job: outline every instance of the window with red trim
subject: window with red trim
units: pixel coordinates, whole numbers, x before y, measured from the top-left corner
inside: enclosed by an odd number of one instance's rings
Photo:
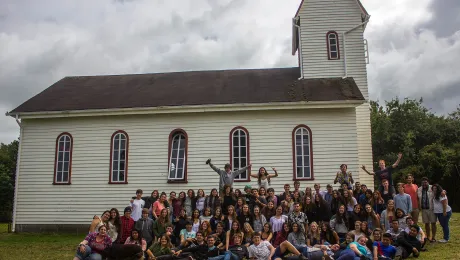
[[[234,170],[242,168],[248,165],[250,161],[249,136],[247,129],[243,127],[236,127],[230,131],[230,161]],[[235,181],[250,181],[250,168],[247,171],[235,177]]]
[[[187,158],[188,138],[187,134],[184,130],[181,129],[172,131],[169,137],[169,166],[168,182],[187,182]]]
[[[127,184],[128,162],[128,158],[129,138],[128,134],[124,131],[119,130],[113,133],[111,140],[111,145],[110,168],[110,176],[109,183],[114,184]]]
[[[327,43],[328,59],[331,60],[336,60],[340,59],[339,40],[337,32],[333,31],[329,31],[326,36]]]
[[[68,133],[63,133],[58,136],[56,140],[55,163],[54,177],[53,184],[71,184],[71,172],[72,156],[73,140],[72,136]]]
[[[297,180],[309,180],[313,179],[313,168],[312,145],[312,136],[311,131],[309,127],[305,125],[300,125],[293,129],[292,137],[293,147],[294,179]]]

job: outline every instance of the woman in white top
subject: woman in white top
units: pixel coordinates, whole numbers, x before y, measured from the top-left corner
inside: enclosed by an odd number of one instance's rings
[[[278,173],[276,169],[273,166],[272,168],[275,173],[276,174],[269,174],[264,167],[260,167],[258,173],[256,174],[251,174],[251,177],[256,178],[258,178],[258,182],[259,188],[262,187],[263,187],[267,190],[270,184],[270,178],[277,177],[278,177]]]
[[[433,184],[432,187],[432,191],[434,195],[433,198],[433,208],[434,212],[438,219],[443,230],[444,238],[437,242],[445,243],[449,241],[450,235],[449,221],[452,214],[452,210],[448,203],[447,195],[442,196],[442,192],[443,190],[439,184]]]
[[[353,195],[353,191],[351,190],[345,190],[343,196],[344,194],[344,202],[346,203],[347,211],[347,212],[351,214],[353,211],[354,207],[357,203],[357,202]]]
[[[287,223],[287,217],[283,215],[282,214],[283,210],[282,206],[278,206],[276,209],[276,213],[275,216],[271,217],[270,222],[270,223],[272,227],[272,231],[274,234],[282,230],[283,225],[286,221]]]

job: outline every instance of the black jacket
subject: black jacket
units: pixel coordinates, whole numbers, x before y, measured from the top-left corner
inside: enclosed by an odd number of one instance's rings
[[[411,236],[407,233],[404,231],[402,232],[401,232],[397,238],[397,245],[403,247],[406,251],[411,252],[414,247],[419,251],[421,250],[421,242],[415,237]]]
[[[210,257],[215,257],[219,255],[220,253],[218,248],[216,247],[215,247],[211,250],[209,250],[209,248],[206,243],[203,243],[203,244],[193,247],[186,248],[181,251],[184,252],[192,252],[194,256],[197,260],[206,260]]]

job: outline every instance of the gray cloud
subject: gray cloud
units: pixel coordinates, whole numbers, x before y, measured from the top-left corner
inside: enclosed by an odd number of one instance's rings
[[[298,65],[297,57],[291,55],[291,20],[301,0],[284,1],[206,0],[181,1],[181,7],[177,8],[175,1],[152,0],[81,0],[72,2],[57,0],[38,1],[32,0],[0,0],[0,107],[5,113],[65,76],[164,72],[173,71],[242,68],[286,67]],[[418,98],[423,95],[426,101],[436,112],[445,113],[454,109],[460,97],[456,87],[460,81],[457,62],[460,57],[460,37],[457,12],[452,20],[442,14],[459,7],[455,0],[444,1],[450,5],[440,4],[435,0],[389,0],[384,2],[364,0],[364,4],[372,17],[365,36],[369,40],[371,63],[368,67],[370,95],[373,99],[386,100],[396,96]],[[0,116],[0,142],[9,142],[18,136],[18,128],[13,119]]]
[[[433,19],[421,25],[422,28],[426,28],[434,31],[437,37],[446,37],[450,36],[460,29],[460,2],[457,0],[433,0],[430,5],[430,10],[433,15]]]

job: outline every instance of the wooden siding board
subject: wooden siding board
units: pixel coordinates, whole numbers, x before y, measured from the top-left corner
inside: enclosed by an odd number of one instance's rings
[[[242,126],[247,128],[251,136],[251,160],[254,168],[276,166],[280,173],[280,177],[273,180],[272,185],[278,193],[282,191],[283,183],[292,183],[292,129],[299,124],[307,124],[312,130],[313,140],[315,181],[306,181],[301,184],[302,189],[317,182],[324,186],[332,181],[340,163],[347,163],[352,171],[358,171],[358,159],[356,123],[356,114],[354,108],[347,109],[279,111],[192,114],[186,115],[155,115],[123,116],[108,118],[73,118],[33,120],[24,120],[23,154],[20,165],[17,224],[39,224],[54,223],[81,224],[90,223],[92,216],[112,207],[122,210],[138,188],[142,188],[147,195],[154,189],[166,191],[204,188],[208,192],[213,188],[218,186],[218,176],[204,162],[210,156],[217,167],[221,167],[228,162],[228,133],[234,126]],[[187,131],[189,137],[188,184],[166,184],[167,178],[168,136],[171,130],[179,127]],[[121,129],[130,135],[129,173],[128,184],[115,185],[108,184],[110,143],[111,133]],[[55,137],[64,131],[70,132],[74,139],[72,166],[72,184],[64,186],[52,185],[54,159]],[[241,188],[248,183],[235,183],[235,187]],[[256,182],[252,180],[251,185],[257,186]],[[105,200],[94,200],[101,197]]]

